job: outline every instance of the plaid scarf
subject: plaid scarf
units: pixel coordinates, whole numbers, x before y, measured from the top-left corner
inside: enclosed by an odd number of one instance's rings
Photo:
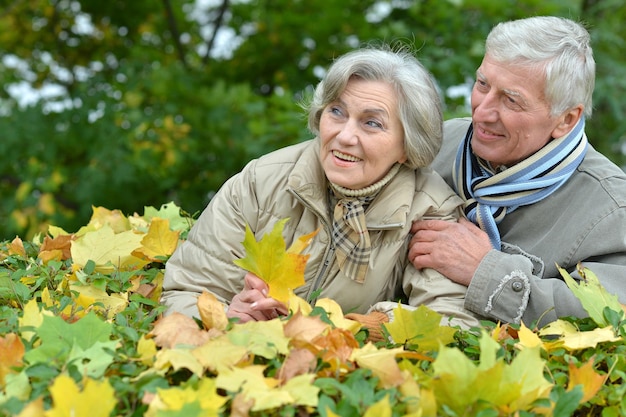
[[[535,203],[550,195],[566,182],[585,157],[588,144],[584,131],[585,121],[582,117],[572,131],[560,138],[551,141],[537,152],[519,163],[496,174],[488,163],[475,156],[471,150],[471,140],[474,126],[470,126],[459,148],[453,168],[453,177],[457,193],[465,200],[465,215],[488,234],[495,249],[501,249],[501,240],[497,224],[501,222],[506,215],[521,206]]]
[[[371,252],[371,243],[369,233],[367,228],[365,212],[370,204],[378,194],[381,189],[396,175],[400,168],[400,164],[395,164],[383,179],[363,189],[357,190],[351,190],[331,183],[332,195],[338,200],[335,206],[333,216],[333,239],[335,246],[336,257],[340,270],[351,279],[359,283],[364,283],[368,268]]]
[[[365,210],[375,196],[368,196],[359,198],[343,198],[339,200],[334,209],[333,236],[336,248],[336,255],[339,267],[345,275],[360,283],[364,282],[369,264],[369,260],[371,252],[371,244],[365,218]]]

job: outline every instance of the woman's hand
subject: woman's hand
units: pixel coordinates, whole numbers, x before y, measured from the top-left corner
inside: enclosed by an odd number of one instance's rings
[[[244,279],[244,287],[242,291],[233,297],[226,314],[228,318],[239,318],[239,322],[244,323],[252,320],[257,321],[262,321],[274,319],[280,315],[287,315],[287,307],[281,302],[273,298],[267,296],[269,289],[266,283],[254,274],[248,272]]]

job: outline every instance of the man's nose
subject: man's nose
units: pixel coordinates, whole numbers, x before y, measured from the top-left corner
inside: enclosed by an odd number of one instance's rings
[[[473,118],[478,119],[482,121],[496,121],[498,117],[497,101],[495,96],[492,94],[486,94],[479,97],[475,100],[473,100],[474,107],[473,108]]]

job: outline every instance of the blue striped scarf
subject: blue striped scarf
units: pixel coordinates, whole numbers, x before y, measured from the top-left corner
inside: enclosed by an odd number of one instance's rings
[[[468,219],[476,224],[487,233],[495,249],[501,249],[500,235],[497,226],[507,214],[522,206],[535,203],[550,195],[565,183],[582,161],[586,153],[588,144],[584,131],[585,121],[582,117],[572,131],[562,137],[551,141],[536,153],[515,165],[501,172],[494,173],[487,163],[474,155],[471,149],[471,140],[474,126],[470,126],[463,141],[459,147],[453,168],[453,178],[457,192],[465,201],[465,213]]]

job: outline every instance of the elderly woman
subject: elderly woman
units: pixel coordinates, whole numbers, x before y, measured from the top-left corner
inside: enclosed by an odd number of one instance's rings
[[[433,301],[428,288],[414,288],[411,282],[426,282],[451,302],[443,302],[442,312],[471,322],[471,316],[462,308],[464,288],[431,270],[417,271],[406,259],[412,221],[424,218],[454,220],[460,215],[461,200],[437,174],[427,168],[440,148],[442,136],[442,116],[439,96],[431,76],[408,50],[385,47],[358,49],[337,59],[317,87],[308,109],[308,125],[316,139],[278,150],[252,161],[223,185],[204,211],[183,243],[167,262],[162,300],[169,312],[176,311],[197,317],[196,297],[204,291],[209,291],[228,306],[227,315],[244,321],[270,319],[286,312],[284,304],[267,296],[267,286],[262,280],[236,266],[233,261],[246,255],[242,244],[247,224],[257,239],[272,230],[276,222],[289,217],[282,234],[288,247],[297,238],[320,229],[304,253],[310,255],[305,272],[305,284],[294,291],[297,295],[312,302],[315,297],[333,298],[346,312],[365,314],[376,302],[397,299],[399,293],[412,304]]]

